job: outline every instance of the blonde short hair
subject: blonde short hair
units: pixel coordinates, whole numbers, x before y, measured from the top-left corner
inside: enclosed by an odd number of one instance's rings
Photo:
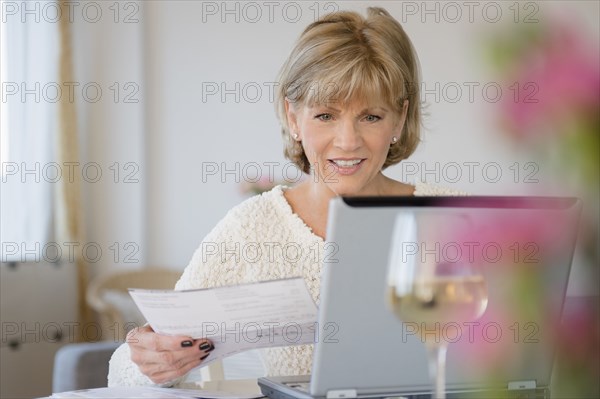
[[[281,124],[285,146],[284,155],[306,173],[310,173],[310,165],[301,144],[291,138],[285,108],[285,100],[307,106],[336,102],[347,103],[354,99],[382,99],[400,115],[405,100],[408,100],[408,111],[402,133],[397,143],[391,145],[383,168],[396,164],[412,154],[420,141],[421,109],[419,89],[420,79],[418,60],[411,42],[401,25],[383,8],[369,7],[366,18],[355,12],[342,11],[329,14],[309,25],[301,35],[279,74],[275,103],[277,115]]]

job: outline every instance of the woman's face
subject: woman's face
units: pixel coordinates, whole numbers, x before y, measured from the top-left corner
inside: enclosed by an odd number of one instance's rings
[[[384,181],[381,171],[394,136],[399,140],[404,122],[408,103],[405,101],[401,116],[385,103],[368,103],[361,101],[354,101],[346,105],[336,104],[318,105],[311,107],[286,103],[289,126],[292,134],[297,134],[312,168],[311,179],[322,188],[327,188],[337,195],[374,195],[382,193]]]

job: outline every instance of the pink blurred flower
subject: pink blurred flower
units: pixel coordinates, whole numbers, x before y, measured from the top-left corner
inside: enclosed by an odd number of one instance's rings
[[[589,43],[573,26],[563,22],[557,22],[542,32],[542,43],[533,42],[513,67],[511,81],[517,82],[517,86],[511,86],[513,96],[503,96],[502,105],[509,128],[518,135],[524,137],[533,134],[561,133],[564,128],[563,124],[572,122],[572,118],[589,117],[597,117],[600,100],[600,61],[597,56],[598,49]],[[591,134],[598,134],[597,130]]]

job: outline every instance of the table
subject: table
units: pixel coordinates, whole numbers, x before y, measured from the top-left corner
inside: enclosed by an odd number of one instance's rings
[[[257,379],[246,379],[242,380],[230,380],[210,381],[194,383],[182,384],[175,389],[191,389],[222,392],[233,395],[239,394],[240,396],[259,395],[262,397],[261,391],[257,383]],[[49,399],[52,397],[46,397],[38,399]]]

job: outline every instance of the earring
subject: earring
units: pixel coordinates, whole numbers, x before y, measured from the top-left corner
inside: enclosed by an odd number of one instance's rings
[[[298,140],[299,136],[297,133],[294,133],[292,136],[294,140]]]
[[[398,138],[394,136],[392,138],[392,144],[396,144],[398,142]]]

